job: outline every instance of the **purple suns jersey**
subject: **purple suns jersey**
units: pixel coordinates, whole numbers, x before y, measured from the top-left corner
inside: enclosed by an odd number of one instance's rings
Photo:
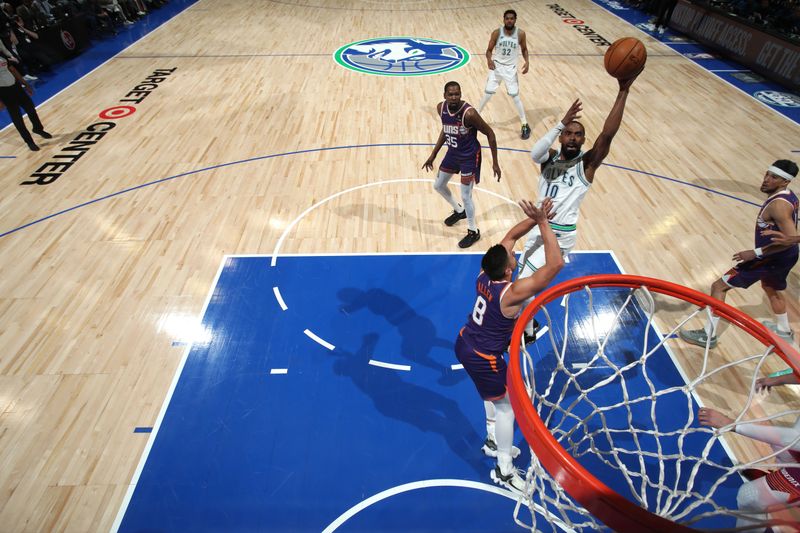
[[[480,150],[480,145],[477,139],[477,129],[473,126],[468,127],[463,125],[465,112],[473,107],[469,104],[463,101],[461,108],[455,113],[451,113],[446,100],[442,104],[441,114],[442,126],[445,137],[445,144],[448,148],[448,154],[457,154],[466,158],[472,157],[476,152]]]
[[[516,318],[507,318],[502,314],[500,300],[503,294],[511,285],[511,281],[492,281],[485,272],[481,271],[476,281],[476,287],[477,297],[473,308],[462,331],[462,336],[474,351],[489,354],[501,354],[507,350],[509,345]]]
[[[765,247],[771,243],[771,237],[764,236],[760,233],[765,230],[774,230],[779,231],[780,229],[776,224],[764,221],[762,215],[765,209],[773,202],[779,200],[789,202],[793,208],[792,218],[795,228],[797,227],[798,217],[798,197],[790,190],[786,189],[769,197],[761,207],[756,221],[755,234],[755,248],[761,248]],[[774,256],[789,255],[798,255],[798,247],[795,245],[783,251],[774,254],[770,254],[769,258],[774,258]]]

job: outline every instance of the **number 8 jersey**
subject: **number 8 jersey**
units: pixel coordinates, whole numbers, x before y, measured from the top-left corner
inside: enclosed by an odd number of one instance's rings
[[[539,198],[549,197],[553,198],[553,210],[556,214],[550,222],[551,226],[556,230],[569,231],[575,231],[578,218],[580,205],[589,188],[590,184],[586,178],[582,159],[584,154],[582,152],[575,158],[568,160],[560,160],[560,149],[549,160],[542,164],[539,185]]]
[[[501,310],[500,301],[512,282],[507,280],[492,281],[485,272],[481,271],[476,281],[476,289],[477,297],[466,324],[462,330],[461,335],[473,350],[491,354],[501,354],[507,350],[511,340],[511,336],[517,316],[511,318],[504,316]]]

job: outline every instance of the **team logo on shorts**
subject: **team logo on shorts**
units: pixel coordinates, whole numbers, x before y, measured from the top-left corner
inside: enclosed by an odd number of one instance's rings
[[[767,90],[758,91],[753,94],[757,99],[769,105],[784,107],[800,107],[800,97],[796,94]]]
[[[334,54],[334,58],[341,66],[356,71],[369,74],[397,76],[415,76],[441,73],[463,67],[469,60],[469,53],[463,48],[454,44],[438,40],[409,37],[385,37],[350,43],[338,49]]]

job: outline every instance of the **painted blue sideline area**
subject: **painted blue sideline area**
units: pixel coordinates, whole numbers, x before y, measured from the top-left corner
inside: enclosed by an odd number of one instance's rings
[[[78,80],[131,45],[197,2],[199,0],[171,0],[166,5],[153,10],[130,26],[121,26],[117,28],[117,34],[100,38],[93,38],[90,46],[79,55],[65,62],[54,65],[51,72],[39,74],[39,80],[31,84],[35,91],[33,97],[34,103],[38,105]],[[0,130],[12,122],[7,112],[3,111],[0,115]],[[43,123],[47,126],[46,116],[42,116]]]
[[[160,426],[155,428],[152,445],[119,531],[323,531],[343,516],[337,531],[516,531],[512,516],[514,501],[493,491],[489,473],[494,463],[479,451],[485,437],[484,406],[464,370],[454,368],[453,342],[475,302],[474,279],[478,272],[481,254],[437,255],[294,256],[280,257],[272,268],[269,257],[227,257],[203,318],[203,337],[192,346]],[[619,270],[608,252],[574,254],[558,279]],[[683,382],[668,355],[653,355],[656,386],[666,387]],[[630,339],[619,339],[623,361],[641,348],[644,330],[633,317],[625,320]],[[688,410],[686,399],[668,398],[657,409],[662,426],[669,427]],[[720,488],[718,501],[733,506],[737,486]],[[547,345],[538,343],[533,355],[543,369],[548,364]],[[516,465],[523,467],[529,463],[528,449],[518,432],[516,442],[523,452]],[[582,381],[606,379],[605,369],[586,371]],[[731,465],[717,444],[711,453],[720,464]],[[614,298],[599,297],[594,305],[618,305]],[[701,474],[699,484],[704,488],[714,480]],[[629,386],[642,386],[642,380],[630,375]],[[608,425],[624,423],[611,412]],[[602,463],[591,465],[597,475],[606,467]],[[548,530],[549,524],[540,520],[539,530]],[[570,313],[581,313],[578,305]]]
[[[782,85],[768,80],[753,72],[747,67],[728,59],[721,57],[718,53],[679,33],[669,29],[660,35],[646,26],[652,15],[624,5],[620,0],[591,0],[595,3],[668,46],[674,51],[746,93],[796,123],[800,124],[800,96]],[[717,105],[724,106],[724,102],[713,102]]]

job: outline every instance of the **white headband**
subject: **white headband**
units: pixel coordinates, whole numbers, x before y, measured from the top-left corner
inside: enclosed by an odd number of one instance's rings
[[[770,173],[782,178],[790,181],[794,179],[793,178],[795,177],[779,168],[774,166],[770,166],[766,171]]]

